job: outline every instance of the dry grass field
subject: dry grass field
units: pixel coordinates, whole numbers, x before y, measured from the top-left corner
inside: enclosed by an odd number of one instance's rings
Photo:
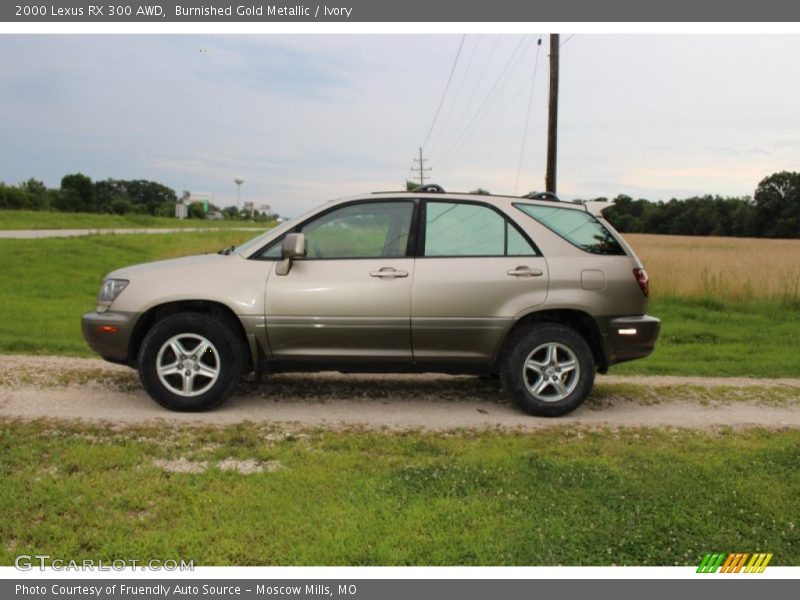
[[[800,240],[782,240],[743,238],[674,236],[643,234],[626,234],[626,238],[642,260],[650,276],[653,298],[677,297],[690,298],[713,298],[720,301],[775,301],[796,305],[800,300]]]

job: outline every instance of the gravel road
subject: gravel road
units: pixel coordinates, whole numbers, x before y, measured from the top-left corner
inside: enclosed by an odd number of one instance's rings
[[[247,381],[225,405],[211,413],[173,413],[159,407],[144,393],[133,370],[92,359],[0,355],[0,417],[30,419],[44,418],[125,424],[145,424],[153,422],[226,425],[245,421],[296,424],[309,427],[447,430],[466,428],[535,430],[545,427],[572,424],[607,427],[640,426],[698,428],[733,427],[800,428],[800,380],[729,378],[597,376],[597,384],[603,391],[572,414],[559,419],[536,418],[524,414],[506,402],[498,381],[463,376],[425,375],[345,375],[334,373],[272,375],[259,385]],[[645,400],[636,399],[621,384],[645,385],[656,393]],[[720,398],[698,400],[696,390],[716,387],[724,391]],[[758,400],[748,400],[748,390],[760,389]],[[770,401],[771,394],[781,400]],[[615,388],[623,390],[616,396]]]

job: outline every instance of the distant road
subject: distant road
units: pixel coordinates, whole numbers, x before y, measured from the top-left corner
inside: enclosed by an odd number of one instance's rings
[[[12,239],[33,239],[42,238],[73,237],[91,235],[113,234],[117,235],[132,234],[162,234],[188,232],[233,231],[253,231],[254,235],[266,230],[255,227],[227,227],[223,228],[206,227],[202,228],[127,228],[109,229],[105,228],[87,229],[50,229],[28,230],[0,230],[0,238]]]

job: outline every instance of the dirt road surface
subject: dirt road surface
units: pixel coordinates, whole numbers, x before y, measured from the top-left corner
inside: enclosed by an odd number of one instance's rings
[[[0,355],[0,418],[75,420],[133,425],[154,423],[224,425],[248,421],[309,427],[442,430],[463,429],[510,429],[529,430],[573,424],[607,427],[678,427],[687,428],[744,427],[800,428],[800,379],[773,379],[670,377],[623,377],[597,376],[597,393],[573,414],[557,419],[536,418],[522,413],[506,401],[498,381],[463,376],[425,375],[346,375],[334,373],[272,375],[259,385],[247,381],[225,405],[209,413],[172,413],[158,406],[143,391],[134,370],[93,359]],[[719,389],[722,391],[698,401],[697,389]],[[637,398],[636,385],[653,392],[644,400]],[[757,399],[749,400],[750,390],[761,390]],[[782,399],[771,402],[771,395]]]

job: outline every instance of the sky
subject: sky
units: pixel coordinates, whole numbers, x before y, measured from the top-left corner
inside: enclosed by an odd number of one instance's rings
[[[449,191],[466,191],[481,187],[496,193],[519,194],[543,189],[546,154],[548,37],[537,35],[146,35],[0,35],[0,181],[14,185],[32,177],[58,188],[62,175],[79,171],[95,179],[152,179],[181,192],[211,193],[215,205],[236,204],[236,177],[244,178],[240,198],[292,217],[332,198],[380,190],[403,189],[421,145],[431,179]],[[622,193],[655,200],[704,194],[751,195],[761,178],[780,170],[800,170],[800,76],[800,35],[574,35],[562,35],[558,152],[558,192],[564,199],[612,197]]]

